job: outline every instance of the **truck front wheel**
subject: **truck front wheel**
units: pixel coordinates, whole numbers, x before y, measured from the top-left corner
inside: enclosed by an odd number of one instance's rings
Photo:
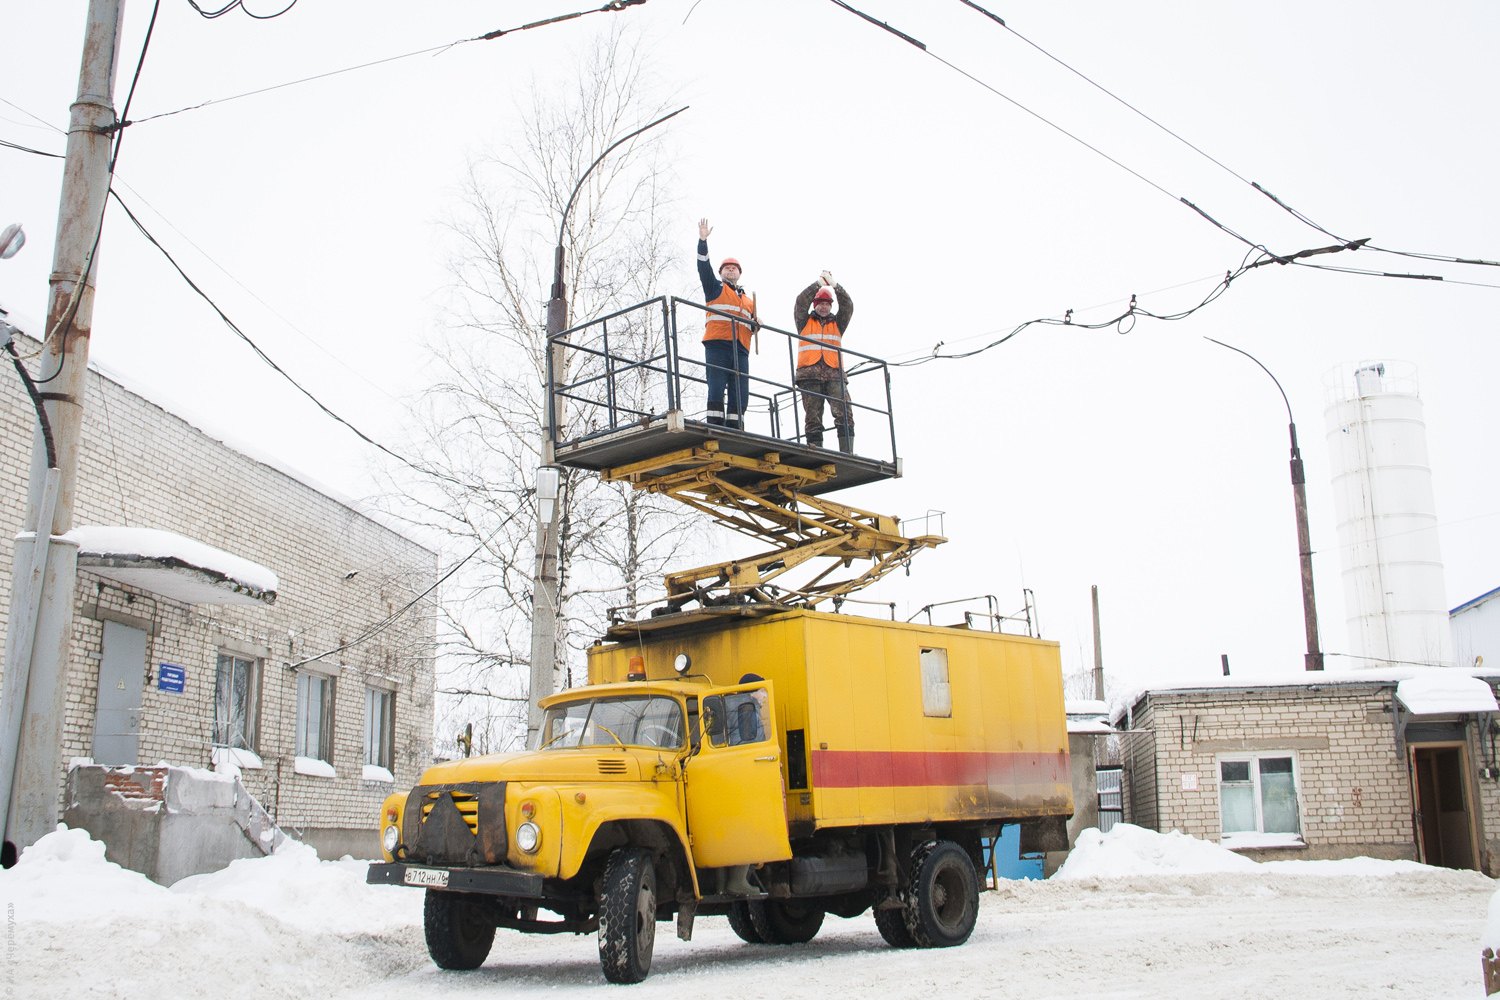
[[[969,938],[977,921],[979,879],[969,855],[958,845],[950,841],[937,841],[918,845],[913,851],[910,862],[910,877],[905,895],[904,913],[907,929],[917,947],[950,947],[962,944]]]
[[[612,852],[605,867],[599,910],[598,947],[602,969],[606,978],[613,983],[631,984],[643,981],[649,973],[653,957],[656,917],[656,888],[654,866],[650,851],[638,848],[622,847]]]
[[[424,904],[424,933],[430,956],[438,967],[448,970],[472,970],[482,965],[491,950],[496,930],[487,900],[467,894],[430,889],[426,890]]]
[[[748,902],[749,915],[755,930],[767,944],[799,944],[808,942],[818,933],[826,913],[820,906],[796,900],[765,900]]]

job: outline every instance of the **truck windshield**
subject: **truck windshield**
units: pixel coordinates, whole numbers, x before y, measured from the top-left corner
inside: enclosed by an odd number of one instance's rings
[[[547,750],[593,746],[638,746],[676,749],[683,745],[685,738],[682,708],[676,700],[662,696],[640,696],[577,701],[550,707],[546,710],[542,724],[540,749]]]

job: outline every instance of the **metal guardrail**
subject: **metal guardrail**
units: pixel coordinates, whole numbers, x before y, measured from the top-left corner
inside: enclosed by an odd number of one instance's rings
[[[563,426],[548,428],[554,449],[570,448],[679,411],[687,421],[705,420],[708,367],[698,345],[707,315],[737,318],[708,306],[672,296],[660,296],[562,331],[550,338],[547,359],[548,398],[564,400]],[[805,445],[808,440],[799,398],[808,391],[795,386],[796,356],[802,342],[813,342],[797,333],[762,323],[750,360],[750,390],[744,432]],[[855,448],[860,457],[896,463],[897,455],[889,370],[885,361],[842,346],[843,368],[856,435]],[[763,354],[758,350],[768,339],[773,347]],[[825,404],[825,420],[831,422],[831,408]]]

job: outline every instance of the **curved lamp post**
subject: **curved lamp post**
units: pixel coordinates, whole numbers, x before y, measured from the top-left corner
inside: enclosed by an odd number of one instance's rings
[[[1289,401],[1279,382],[1266,366],[1246,351],[1205,335],[1206,340],[1247,357],[1271,378],[1281,395],[1288,414],[1290,442],[1290,466],[1299,548],[1303,608],[1307,650],[1305,654],[1305,671],[1320,671],[1324,669],[1323,656],[1320,648],[1311,559],[1310,535],[1308,525],[1304,469]]]
[[[547,408],[542,434],[542,464],[537,473],[536,487],[538,510],[535,555],[528,719],[528,745],[535,745],[535,735],[542,719],[537,699],[551,692],[557,657],[557,622],[559,611],[558,546],[559,502],[561,472],[554,463],[555,438],[563,424],[563,398],[549,383]],[[564,370],[563,348],[554,338],[569,325],[564,277],[565,259],[564,235],[570,214],[587,176],[616,148],[688,109],[686,105],[635,130],[608,145],[579,177],[562,212],[554,255],[554,275],[546,310],[546,327],[549,379],[556,382]]]

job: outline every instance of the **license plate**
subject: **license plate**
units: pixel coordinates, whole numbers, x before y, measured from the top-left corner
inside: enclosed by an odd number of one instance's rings
[[[448,886],[449,872],[444,870],[408,867],[404,873],[403,880],[405,885],[444,887]]]

